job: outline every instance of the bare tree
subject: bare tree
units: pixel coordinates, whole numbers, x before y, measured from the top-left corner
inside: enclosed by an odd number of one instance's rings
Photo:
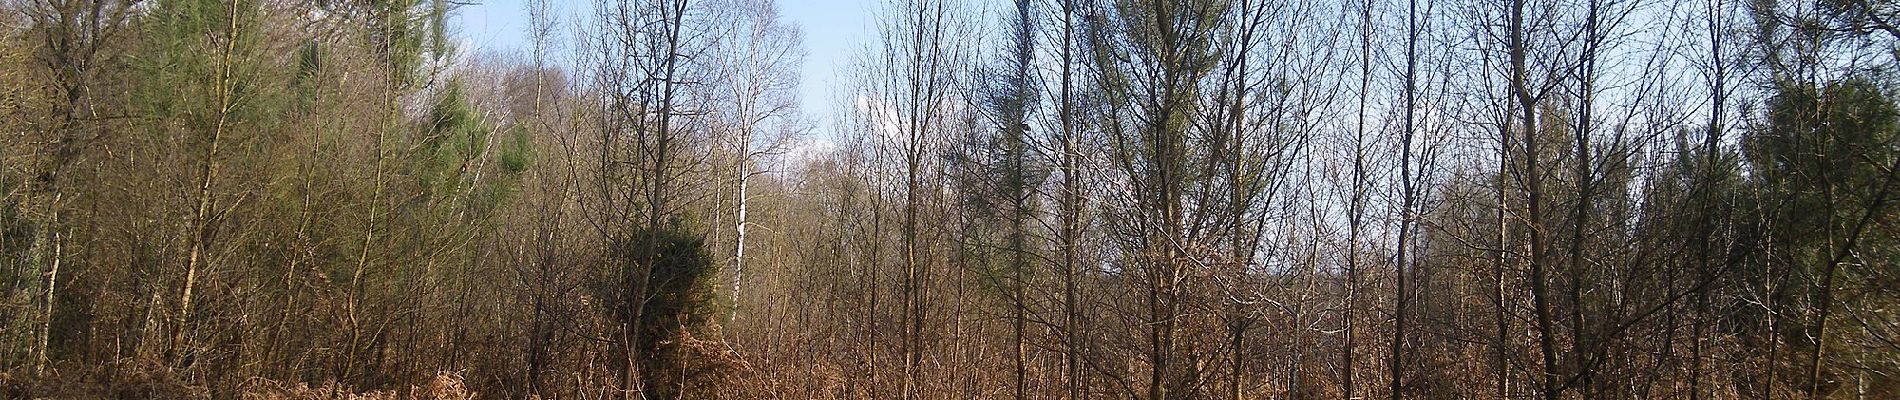
[[[866,74],[859,104],[877,140],[896,148],[903,171],[901,225],[903,271],[899,285],[901,336],[902,379],[899,396],[908,400],[922,396],[926,351],[926,323],[932,310],[928,284],[938,278],[931,275],[935,262],[930,243],[924,240],[926,196],[930,196],[931,159],[939,144],[949,136],[948,127],[957,122],[952,101],[959,93],[958,71],[966,64],[967,36],[959,3],[948,0],[918,0],[893,3],[878,28],[882,33],[859,67]]]
[[[794,94],[799,80],[796,74],[803,58],[801,30],[781,24],[775,3],[768,0],[738,0],[724,8],[733,15],[728,19],[732,37],[722,43],[718,65],[723,71],[728,107],[721,119],[728,121],[726,140],[731,142],[734,167],[733,174],[737,189],[733,199],[736,204],[731,279],[732,297],[739,298],[744,280],[748,225],[752,224],[747,215],[750,198],[748,190],[752,178],[766,172],[757,166],[763,162],[762,157],[782,152],[790,139],[802,129],[798,118]]]

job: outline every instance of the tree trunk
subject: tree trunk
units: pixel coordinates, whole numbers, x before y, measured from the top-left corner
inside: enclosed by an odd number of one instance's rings
[[[1527,256],[1542,365],[1542,396],[1547,400],[1557,400],[1562,392],[1561,381],[1557,369],[1555,333],[1548,296],[1548,278],[1544,260],[1546,231],[1543,212],[1542,173],[1537,167],[1540,161],[1536,112],[1537,101],[1528,85],[1527,56],[1528,46],[1525,42],[1525,0],[1511,0],[1509,6],[1508,35],[1512,93],[1518,103],[1519,119],[1525,157],[1523,161],[1526,184],[1527,229],[1529,234],[1529,252]]]
[[[190,346],[186,338],[192,310],[193,293],[199,272],[207,257],[208,243],[212,238],[210,221],[213,210],[213,186],[218,172],[217,159],[220,154],[220,142],[225,132],[232,107],[234,86],[231,62],[238,40],[239,2],[230,0],[228,8],[228,23],[219,64],[219,70],[215,88],[217,92],[217,117],[199,172],[200,177],[197,193],[197,206],[192,218],[192,234],[184,284],[180,295],[179,316],[172,326],[173,332],[170,346],[176,358],[172,362],[177,366],[185,358]],[[181,350],[178,346],[188,347]]]
[[[1413,159],[1412,147],[1415,135],[1416,84],[1418,23],[1417,18],[1417,0],[1412,0],[1408,2],[1407,27],[1407,47],[1404,98],[1405,107],[1400,159],[1402,195],[1395,267],[1395,295],[1394,332],[1391,344],[1390,381],[1390,394],[1393,400],[1400,400],[1403,396],[1403,373],[1406,336],[1406,325],[1410,291],[1407,275],[1411,227],[1415,212],[1417,184],[1411,175]]]
[[[50,266],[46,272],[43,311],[35,348],[34,373],[35,377],[44,376],[49,359],[51,330],[55,317],[57,288],[63,255],[63,242],[58,234],[59,214],[56,208],[49,224],[43,228],[44,232],[39,234],[50,237],[51,248]],[[52,204],[56,207],[61,196],[56,193]],[[36,253],[33,257],[42,257]]]

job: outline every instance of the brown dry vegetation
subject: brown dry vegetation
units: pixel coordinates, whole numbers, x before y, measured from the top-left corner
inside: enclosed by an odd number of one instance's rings
[[[1900,156],[1900,8],[1893,1],[1413,0],[889,0],[877,4],[875,30],[834,87],[837,116],[797,109],[803,37],[770,0],[609,0],[584,8],[529,1],[531,48],[512,55],[456,50],[451,0],[0,0],[0,398],[237,399],[982,399],[1529,398],[1806,399],[1891,397],[1900,384]]]

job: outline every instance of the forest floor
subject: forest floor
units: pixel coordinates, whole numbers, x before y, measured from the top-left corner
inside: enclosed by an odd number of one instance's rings
[[[238,398],[248,400],[463,400],[476,398],[475,394],[468,390],[461,377],[451,373],[439,373],[426,383],[401,390],[385,390],[353,393],[337,383],[314,387],[304,384],[285,384],[265,379],[250,379],[234,393],[213,395],[207,387],[188,384],[169,373],[134,370],[103,378],[96,375],[69,378],[56,374],[35,378],[0,372],[0,399],[122,399],[133,400]]]

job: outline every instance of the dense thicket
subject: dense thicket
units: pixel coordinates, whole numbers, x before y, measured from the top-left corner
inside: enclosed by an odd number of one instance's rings
[[[563,8],[531,0],[523,55],[457,51],[450,0],[0,0],[0,397],[145,398],[545,397],[550,398],[1886,398],[1900,386],[1900,103],[1900,7],[1890,1],[1562,0],[1443,1],[1095,0],[887,0],[876,12],[876,29],[833,91],[837,115],[807,115],[797,109],[802,37],[769,0],[616,0]]]

